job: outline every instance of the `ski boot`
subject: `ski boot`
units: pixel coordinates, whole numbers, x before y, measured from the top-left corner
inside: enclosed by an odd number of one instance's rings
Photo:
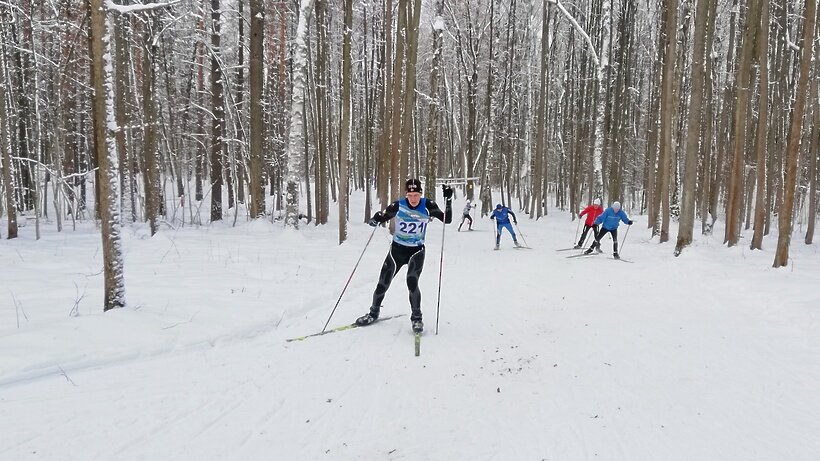
[[[619,252],[614,252],[613,255],[614,259],[618,260],[619,258],[620,260],[620,257],[618,253]]]
[[[377,321],[379,316],[379,311],[375,311],[371,309],[371,311],[364,315],[356,319],[355,324],[358,326],[366,326],[371,324]]]
[[[412,323],[412,329],[415,334],[419,334],[423,332],[423,324],[422,320],[413,320]]]
[[[514,244],[516,248],[521,248],[522,246],[518,241],[514,241]]]
[[[579,245],[576,245],[572,248],[575,249],[582,249],[582,245],[578,244]]]
[[[500,245],[498,244],[499,243],[495,244],[494,250],[498,250],[500,249]]]

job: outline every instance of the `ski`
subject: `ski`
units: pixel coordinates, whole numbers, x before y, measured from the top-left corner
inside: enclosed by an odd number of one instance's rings
[[[420,356],[420,347],[421,333],[414,333],[415,356],[417,357]]]
[[[627,260],[622,258],[613,258],[615,257],[611,258],[611,259],[624,262],[627,263],[633,263],[635,262],[631,260]]]
[[[568,256],[565,258],[575,258],[589,256],[593,256],[597,254],[598,253],[593,252],[593,253],[586,254],[588,253],[582,253]]]
[[[286,339],[286,342],[302,341],[308,338],[314,337],[336,332],[348,330],[361,327],[355,323],[344,325],[338,327],[326,330],[325,331],[294,338]],[[394,315],[385,317],[381,317],[372,323],[377,323],[383,321],[405,316],[407,314],[398,314]]]
[[[577,248],[573,247],[571,248],[565,248],[554,250],[558,252],[559,252],[575,250],[580,250],[583,248]]]

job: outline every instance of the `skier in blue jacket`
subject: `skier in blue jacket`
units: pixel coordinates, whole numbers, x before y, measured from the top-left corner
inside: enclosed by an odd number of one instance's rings
[[[595,249],[602,253],[600,241],[606,233],[611,233],[613,241],[613,256],[619,260],[617,236],[617,230],[621,221],[628,225],[632,225],[633,222],[622,209],[620,203],[616,201],[599,216],[594,220],[596,225],[600,224],[601,228],[595,236],[595,240],[589,249],[584,252],[584,254],[590,254]]]
[[[506,228],[511,235],[516,247],[520,247],[516,235],[510,222],[510,216],[512,216],[513,222],[517,225],[517,219],[514,213],[508,208],[499,203],[491,214],[490,219],[495,219],[497,228],[495,250],[499,249],[502,230]]]

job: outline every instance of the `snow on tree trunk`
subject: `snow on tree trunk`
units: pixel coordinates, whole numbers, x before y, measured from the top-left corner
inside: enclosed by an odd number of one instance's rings
[[[595,127],[595,144],[593,153],[594,187],[594,192],[596,196],[603,196],[602,163],[602,159],[604,147],[604,139],[607,134],[605,131],[605,122],[607,107],[608,83],[606,80],[607,69],[609,65],[610,36],[611,22],[610,2],[605,0],[602,2],[601,21],[601,32],[602,42],[600,56],[600,60],[597,67],[597,93]],[[616,197],[610,197],[611,201],[617,199]]]
[[[90,0],[90,34],[92,86],[94,91],[92,109],[94,141],[100,172],[99,196],[103,255],[105,293],[104,298],[104,311],[125,305],[124,273],[123,257],[121,248],[120,227],[118,158],[115,140],[116,122],[114,114],[114,99],[109,27],[107,23],[107,9],[103,4],[103,0]]]
[[[306,75],[306,60],[308,23],[314,0],[301,0],[299,18],[294,43],[292,74],[293,84],[292,88],[291,121],[288,138],[287,163],[286,211],[285,222],[286,226],[298,227],[299,206],[298,187],[300,167],[305,155],[303,117],[305,105]]]

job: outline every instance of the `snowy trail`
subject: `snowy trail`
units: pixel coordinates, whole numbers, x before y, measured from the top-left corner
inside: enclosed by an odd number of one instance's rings
[[[709,240],[675,260],[670,246],[641,241],[648,231],[632,228],[623,255],[637,262],[626,265],[604,257],[564,259],[575,225],[553,215],[535,223],[523,216],[519,223],[532,250],[514,250],[506,233],[500,251],[494,251],[492,223],[476,218],[477,232],[447,232],[439,335],[434,334],[441,228],[434,224],[428,234],[428,253],[421,281],[426,328],[420,358],[413,357],[412,334],[407,316],[366,327],[288,344],[284,339],[320,331],[370,229],[355,224],[349,245],[335,246],[332,229],[301,236],[263,229],[213,230],[206,245],[194,233],[178,235],[171,251],[167,238],[130,241],[132,298],[146,307],[109,319],[86,315],[52,328],[47,322],[30,326],[33,336],[12,330],[0,332],[0,345],[15,345],[15,359],[0,369],[0,459],[159,459],[508,460],[515,459],[694,460],[814,460],[820,451],[818,438],[820,325],[813,288],[820,265],[807,249],[798,272],[768,270],[771,254],[747,254],[738,249],[712,248]],[[330,326],[346,324],[366,311],[390,237],[379,228]],[[91,339],[58,340],[55,347],[75,346],[71,355],[48,350],[27,354],[26,347],[49,335],[61,338],[67,324]],[[403,269],[384,300],[383,315],[409,314]],[[32,375],[21,364],[48,353],[65,366],[66,376],[47,370]],[[98,330],[114,325],[127,333],[110,352],[101,346],[117,338],[116,333],[99,336]],[[185,270],[185,281],[201,289],[193,294],[170,282]],[[165,330],[171,322],[160,313],[177,317],[180,323]],[[153,288],[139,288],[144,278]],[[214,277],[217,266],[228,272]]]

